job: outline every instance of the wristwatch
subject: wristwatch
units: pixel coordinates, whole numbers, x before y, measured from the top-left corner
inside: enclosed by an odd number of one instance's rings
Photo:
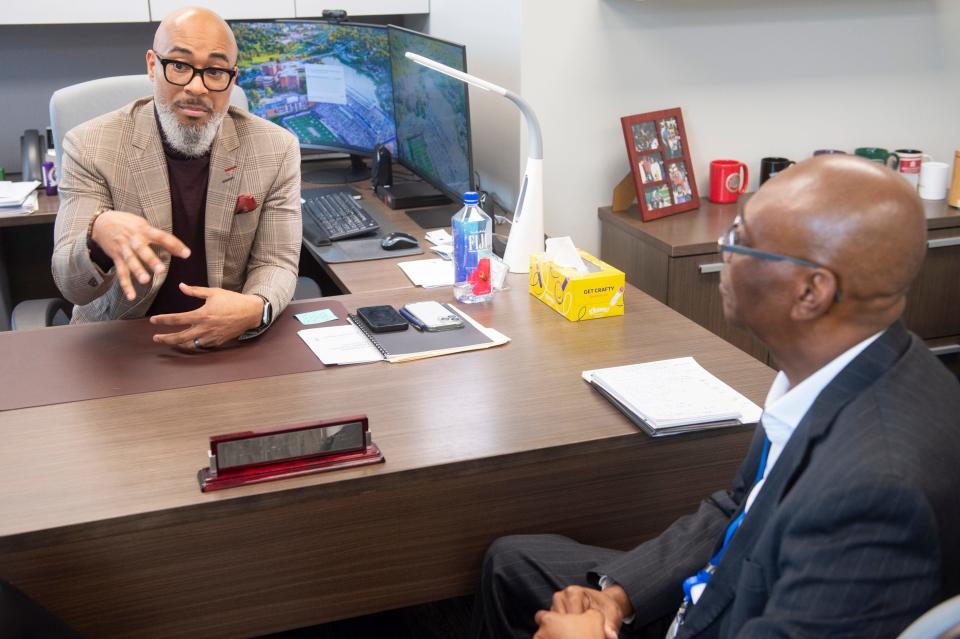
[[[261,331],[267,327],[272,322],[272,306],[269,300],[261,295],[255,294],[262,299],[264,303],[260,326],[255,330]]]

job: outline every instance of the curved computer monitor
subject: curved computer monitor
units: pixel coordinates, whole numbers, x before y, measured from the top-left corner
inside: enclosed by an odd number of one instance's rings
[[[296,136],[302,148],[345,152],[370,156],[378,143],[396,153],[392,74],[386,26],[285,20],[281,21],[231,21],[239,51],[237,83],[247,95],[251,112],[284,127]]]
[[[466,72],[466,47],[391,25],[388,29],[397,140],[397,151],[395,155],[400,163],[455,201],[463,202],[463,192],[473,190],[473,173],[468,92],[466,84],[415,63],[405,57],[404,52],[411,51]]]

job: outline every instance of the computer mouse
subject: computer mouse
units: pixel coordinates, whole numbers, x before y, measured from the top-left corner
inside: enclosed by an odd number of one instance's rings
[[[418,242],[416,238],[409,234],[401,232],[392,232],[383,238],[381,242],[381,247],[386,251],[414,248],[418,246]]]

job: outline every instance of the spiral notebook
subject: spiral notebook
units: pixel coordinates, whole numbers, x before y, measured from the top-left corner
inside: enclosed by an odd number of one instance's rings
[[[402,331],[383,333],[373,333],[362,320],[353,315],[348,315],[352,327],[328,327],[303,330],[298,333],[325,365],[336,364],[361,363],[383,359],[392,363],[397,363],[461,352],[490,348],[507,343],[511,340],[497,330],[482,326],[463,311],[447,305],[450,310],[464,320],[464,328],[437,332],[419,331],[412,328]],[[321,339],[336,342],[337,353],[332,353],[319,343]],[[368,346],[372,345],[382,357],[371,356]],[[351,332],[334,335],[335,330]]]
[[[761,408],[711,374],[691,357],[686,357],[582,372],[582,377],[636,425],[649,435],[654,437],[758,422],[762,412]]]

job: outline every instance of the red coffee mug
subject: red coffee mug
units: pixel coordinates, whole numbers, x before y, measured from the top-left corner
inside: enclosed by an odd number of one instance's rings
[[[716,203],[733,203],[737,201],[740,195],[746,191],[749,179],[748,166],[740,161],[723,159],[710,162],[710,182],[709,199]]]

